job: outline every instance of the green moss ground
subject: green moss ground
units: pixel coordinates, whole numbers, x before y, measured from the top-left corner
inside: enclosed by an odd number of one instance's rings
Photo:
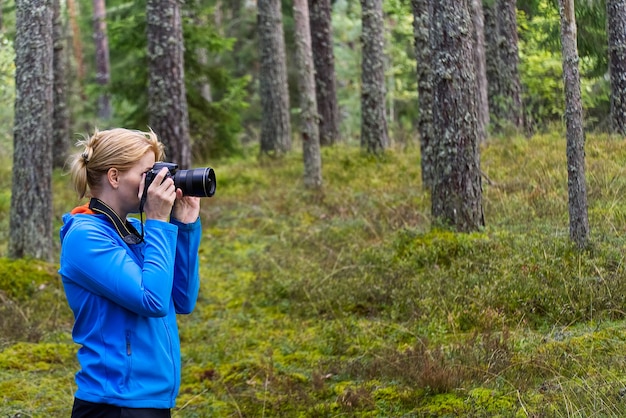
[[[579,253],[568,239],[567,181],[564,135],[555,132],[531,138],[495,139],[483,148],[482,162],[486,229],[469,235],[431,228],[429,195],[421,189],[417,146],[391,150],[382,158],[368,157],[350,145],[323,149],[324,190],[315,192],[303,190],[301,154],[296,152],[281,160],[257,160],[254,149],[246,159],[211,161],[218,178],[217,195],[203,201],[204,234],[201,251],[202,288],[196,311],[179,319],[183,352],[183,381],[174,417],[457,417],[626,417],[625,247],[626,209],[624,205],[626,146],[623,140],[600,135],[587,137],[587,173],[592,246]],[[0,259],[0,416],[43,417],[69,416],[77,366],[71,335],[72,320],[54,264]],[[55,173],[55,228],[60,227],[60,215],[76,204],[66,175]],[[0,182],[0,204],[10,196],[10,180]],[[0,235],[7,237],[8,215],[0,215]]]

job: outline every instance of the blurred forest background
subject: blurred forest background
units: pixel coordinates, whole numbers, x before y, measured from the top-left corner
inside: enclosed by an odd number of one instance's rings
[[[244,145],[258,142],[261,116],[258,81],[259,57],[256,23],[256,1],[186,1],[182,6],[185,48],[185,72],[195,161],[241,153]],[[145,129],[148,122],[145,2],[106,1],[106,24],[110,57],[110,81],[104,86],[97,81],[94,35],[94,14],[92,1],[62,1],[63,51],[68,67],[68,94],[72,135],[90,133],[94,127],[123,126]],[[522,0],[517,2],[517,24],[519,39],[519,68],[524,104],[525,132],[531,134],[561,124],[564,106],[558,8],[554,0]],[[388,0],[383,2],[384,13],[386,110],[390,139],[400,144],[416,140],[417,132],[415,125],[418,116],[416,64],[413,33],[413,17],[409,1]],[[340,137],[342,141],[357,142],[360,134],[361,8],[358,1],[336,0],[332,2],[332,27],[340,121]],[[606,8],[603,1],[584,1],[576,3],[582,90],[585,109],[585,125],[587,129],[608,130],[609,90],[606,20]],[[2,148],[4,155],[10,154],[14,80],[13,65],[14,5],[12,1],[3,0],[2,7],[1,92]],[[295,62],[293,13],[290,1],[283,1],[283,18],[292,116],[297,120],[298,96]],[[98,117],[98,98],[107,94],[111,103],[110,119]],[[209,87],[209,101],[201,102],[202,86]]]
[[[174,417],[238,416],[385,417],[397,416],[540,417],[618,417],[626,415],[625,251],[626,212],[624,206],[626,150],[623,140],[620,83],[610,80],[624,55],[625,37],[608,29],[625,29],[626,6],[621,1],[493,0],[476,1],[340,0],[308,4],[330,4],[338,122],[336,136],[318,149],[323,165],[323,187],[302,187],[307,117],[296,11],[301,1],[198,0],[179,3],[184,44],[184,75],[192,164],[216,168],[218,191],[202,205],[201,292],[195,313],[180,318],[183,365],[181,390]],[[14,155],[17,147],[30,140],[16,120],[40,115],[15,114],[18,50],[16,15],[39,2],[0,0],[0,416],[16,417],[68,416],[73,396],[76,346],[71,339],[72,319],[57,272],[58,240],[46,245],[43,258],[10,256],[12,198],[16,197]],[[158,1],[66,1],[40,3],[58,6],[56,50],[67,73],[61,82],[68,125],[51,150],[56,159],[82,135],[116,125],[143,130],[151,124],[148,12]],[[488,122],[481,133],[478,117],[465,120],[473,129],[468,137],[480,160],[480,218],[461,234],[434,220],[434,193],[442,184],[425,182],[424,117],[424,64],[445,62],[424,57],[423,6],[442,22],[453,22],[473,24],[458,31],[466,41],[484,17],[486,94],[489,98]],[[590,237],[585,246],[573,245],[568,233],[570,133],[563,72],[564,62],[579,67],[582,116],[576,119],[585,134]],[[259,24],[271,3],[279,11],[284,37],[289,124],[272,124],[293,146],[265,152],[264,122],[267,62]],[[365,41],[381,34],[382,79],[384,95],[368,112],[381,105],[384,123],[369,124],[382,114],[364,114],[364,83],[373,81],[363,62],[379,52]],[[51,170],[50,236],[58,232],[62,214],[77,204],[60,158]],[[562,12],[575,4],[577,59],[562,60]],[[107,24],[108,77],[101,69],[102,25]],[[463,86],[456,98],[477,98]],[[447,126],[439,126],[435,141],[444,137]],[[283,79],[278,70],[270,73],[270,82]],[[438,83],[445,86],[446,72],[438,72]],[[46,199],[34,194],[33,206]],[[16,191],[32,191],[28,183]],[[311,24],[311,36],[320,28]]]

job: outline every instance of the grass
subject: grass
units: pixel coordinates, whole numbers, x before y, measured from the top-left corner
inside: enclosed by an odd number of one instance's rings
[[[554,132],[534,137],[495,139],[483,147],[481,159],[486,227],[477,233],[459,234],[431,227],[429,195],[421,189],[418,145],[410,143],[375,159],[346,144],[323,150],[324,190],[316,192],[303,189],[301,153],[295,152],[281,160],[258,160],[254,154],[241,159],[212,161],[219,181],[216,196],[203,201],[204,236],[200,253],[202,286],[196,311],[180,319],[184,377],[174,417],[396,417],[529,417],[616,417],[626,415],[625,265],[624,261],[626,217],[624,205],[626,147],[622,139],[589,135],[586,147],[591,247],[580,253],[569,240],[564,135]],[[54,264],[0,259],[0,326],[0,416],[44,417],[69,416],[77,367],[71,335],[72,320]],[[67,177],[54,173],[54,228],[59,229],[61,214],[76,205]],[[0,205],[10,207],[10,169],[3,168],[0,184]],[[0,211],[0,236],[8,237],[8,211]]]

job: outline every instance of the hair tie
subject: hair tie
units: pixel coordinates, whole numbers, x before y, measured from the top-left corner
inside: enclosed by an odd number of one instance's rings
[[[85,165],[89,162],[88,152],[85,150],[81,155],[81,156],[83,160]]]

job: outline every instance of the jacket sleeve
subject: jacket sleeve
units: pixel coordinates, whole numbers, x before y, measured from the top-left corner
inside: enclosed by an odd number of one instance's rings
[[[93,293],[106,298],[125,308],[142,316],[159,317],[167,315],[170,305],[173,282],[174,261],[176,249],[177,228],[169,223],[155,220],[147,220],[145,224],[145,241],[143,266],[130,255],[126,247],[100,228],[89,226],[85,226],[75,229],[65,237],[63,244],[60,273],[82,287]]]
[[[192,312],[195,306],[199,291],[199,258],[198,254],[202,232],[200,219],[198,218],[195,222],[187,224],[181,223],[172,217],[171,222],[178,227],[178,238],[177,242],[174,269],[174,280],[172,292],[172,297],[177,314],[187,314]]]

